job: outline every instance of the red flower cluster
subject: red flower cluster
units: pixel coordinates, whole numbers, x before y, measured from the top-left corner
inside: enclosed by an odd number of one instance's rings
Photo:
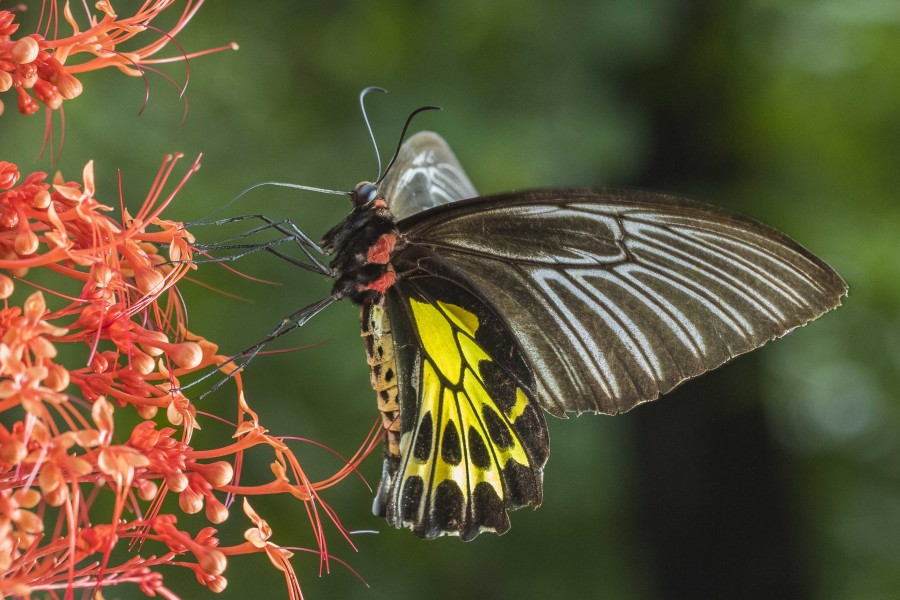
[[[284,439],[269,434],[245,400],[239,371],[212,343],[186,330],[186,308],[175,286],[195,266],[193,240],[182,224],[164,219],[162,213],[199,165],[196,160],[177,184],[166,186],[181,156],[168,156],[138,211],[129,213],[120,197],[119,218],[96,198],[92,163],[86,165],[80,183],[38,172],[22,177],[14,163],[0,161],[0,597],[42,595],[72,598],[77,589],[94,590],[122,583],[136,584],[147,595],[177,598],[164,584],[158,566],[173,565],[191,569],[202,584],[215,591],[224,589],[228,556],[264,552],[285,577],[291,598],[301,597],[289,550],[272,542],[272,528],[250,507],[249,496],[287,494],[300,501],[309,517],[324,567],[329,562],[322,522],[329,519],[349,542],[349,535],[318,493],[351,474],[361,459],[380,443],[377,426],[356,454],[337,473],[321,481],[310,481]],[[120,18],[108,0],[99,1],[81,29],[66,2],[61,14],[73,34],[59,38],[60,16],[57,1],[44,1],[39,32],[12,40],[18,28],[13,11],[0,11],[0,93],[15,90],[19,112],[33,115],[42,103],[50,113],[82,92],[82,82],[74,75],[110,66],[130,75],[143,75],[153,64],[196,57],[182,53],[174,59],[151,59],[185,26],[203,0],[183,0],[184,9],[173,28],[162,32],[149,24],[174,0],[147,0],[133,16]],[[237,392],[233,417],[207,415],[221,423],[231,423],[232,433],[217,447],[196,448],[191,439],[205,416],[184,392],[181,383],[218,370],[231,376]],[[216,526],[229,519],[229,505],[239,496],[251,525],[237,545],[221,544]],[[248,451],[270,455],[270,474],[255,475],[260,484],[240,484],[241,466]],[[209,525],[190,535],[178,515],[202,514]],[[149,29],[154,41],[132,50],[122,45]]]
[[[237,49],[235,44],[174,58],[152,59],[190,20],[202,4],[202,0],[187,0],[179,20],[169,31],[163,32],[152,42],[134,49],[122,48],[133,38],[149,30],[155,30],[151,23],[158,15],[173,4],[173,0],[148,0],[130,17],[119,17],[109,0],[101,0],[94,5],[101,15],[87,15],[88,26],[82,30],[72,12],[68,1],[63,7],[63,17],[72,31],[70,36],[48,38],[47,33],[59,29],[59,14],[56,2],[46,2],[41,16],[45,16],[44,33],[34,33],[13,41],[11,37],[18,29],[13,11],[0,10],[0,93],[15,89],[18,109],[23,114],[34,114],[39,108],[39,102],[51,110],[60,108],[64,100],[70,100],[80,95],[83,89],[82,82],[73,75],[112,66],[129,75],[140,76],[152,65],[175,60],[182,60],[230,48]],[[0,115],[3,111],[3,105],[0,101]]]
[[[229,368],[227,358],[218,354],[216,345],[187,331],[175,285],[192,267],[192,237],[180,223],[164,220],[160,214],[200,164],[196,161],[172,191],[162,192],[179,156],[166,159],[152,189],[136,214],[124,214],[121,223],[108,215],[113,210],[95,199],[92,166],[87,164],[81,184],[57,178],[51,185],[44,173],[30,174],[18,186],[19,174],[14,164],[0,163],[0,333],[0,417],[0,476],[0,596],[24,595],[43,590],[91,588],[129,582],[138,584],[145,593],[173,597],[155,568],[186,554],[176,564],[192,569],[201,583],[218,592],[225,587],[226,556],[263,551],[285,575],[292,597],[300,597],[299,585],[288,560],[292,552],[270,541],[271,530],[246,501],[250,495],[286,493],[320,508],[308,508],[323,559],[327,556],[319,515],[324,514],[347,536],[333,512],[318,498],[318,491],[343,479],[380,440],[372,436],[342,470],[322,482],[309,481],[289,447],[264,429],[244,399],[239,373],[233,373],[239,396],[234,434],[223,447],[200,450],[191,445],[192,432],[199,427],[196,407],[181,391],[181,379],[204,369]],[[231,495],[244,496],[244,511],[254,524],[240,544],[222,547],[211,525],[192,536],[180,528],[176,516],[164,501],[168,492],[177,493],[179,510],[187,515],[202,512],[212,526],[224,522],[230,514],[224,500]],[[266,447],[274,456],[271,481],[258,486],[238,485],[235,475],[246,450]],[[142,550],[121,564],[111,564],[111,551],[122,543]],[[60,348],[84,348],[82,366],[72,367],[61,360]],[[96,501],[104,493],[115,496],[111,513]],[[140,422],[122,435],[116,423],[133,421],[136,413]],[[60,291],[74,282],[78,292],[69,296]],[[60,306],[50,309],[45,295]],[[156,423],[163,415],[167,426]]]

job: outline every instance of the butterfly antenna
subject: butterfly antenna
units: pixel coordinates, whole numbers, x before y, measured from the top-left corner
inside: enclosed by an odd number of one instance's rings
[[[359,97],[360,106],[363,117],[374,148],[375,153],[378,165],[378,179],[380,180],[382,172],[382,164],[379,151],[370,121],[367,115],[364,100],[365,96],[372,91],[387,93],[386,89],[376,86],[369,86],[362,90]]]
[[[375,183],[376,187],[388,173],[395,162],[398,156],[406,135],[408,129],[414,117],[420,113],[431,110],[442,110],[442,107],[433,105],[427,105],[414,110],[408,117],[406,122],[402,130],[400,138],[395,152],[387,168],[382,175],[379,170],[379,177]]]
[[[264,186],[276,186],[328,194],[349,196],[351,192],[343,191],[333,190],[284,182],[269,181],[254,184],[246,188],[225,204],[211,211],[194,223],[207,221],[213,216],[223,211],[234,204],[244,196],[254,189]]]

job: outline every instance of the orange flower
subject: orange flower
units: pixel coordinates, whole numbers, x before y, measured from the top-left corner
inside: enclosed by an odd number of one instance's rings
[[[69,2],[64,3],[63,17],[67,25],[59,23],[59,10],[55,5],[45,13],[49,21],[38,25],[37,31],[56,32],[62,27],[71,28],[70,36],[48,38],[40,33],[32,33],[14,40],[10,38],[18,29],[14,13],[7,10],[0,11],[0,93],[15,90],[18,110],[23,115],[35,114],[42,104],[51,111],[61,108],[64,101],[78,97],[83,91],[82,82],[74,75],[111,66],[130,76],[144,76],[146,70],[155,71],[155,65],[168,62],[185,61],[198,56],[228,49],[237,49],[236,44],[168,58],[153,58],[185,27],[202,4],[204,0],[187,0],[182,13],[175,24],[167,31],[161,31],[150,23],[173,4],[172,0],[148,0],[131,16],[119,17],[110,0],[103,0],[93,5],[98,12],[76,19]],[[130,40],[139,36],[143,38],[152,36],[152,40],[137,48],[128,48]],[[5,107],[0,99],[0,116]],[[87,24],[83,30],[79,20]]]
[[[185,313],[175,286],[192,269],[193,239],[181,224],[160,216],[200,163],[196,161],[168,193],[166,184],[180,156],[165,159],[155,185],[137,211],[114,220],[111,208],[95,198],[92,164],[87,163],[79,183],[35,173],[21,177],[15,165],[0,162],[0,290],[6,294],[0,309],[0,411],[7,426],[0,425],[0,596],[24,596],[37,592],[136,583],[145,594],[175,598],[156,569],[173,563],[193,570],[199,582],[216,592],[226,588],[227,557],[263,551],[286,578],[290,597],[301,597],[289,550],[270,541],[272,530],[245,502],[250,495],[288,494],[307,506],[322,562],[328,561],[322,520],[331,520],[349,541],[348,534],[318,492],[344,479],[379,442],[377,431],[341,470],[323,481],[309,480],[287,442],[269,432],[250,407],[241,388],[241,375],[212,343],[184,328]],[[232,437],[201,451],[191,444],[203,416],[180,387],[180,380],[221,366],[236,384],[238,420]],[[186,514],[203,513],[211,525],[226,522],[234,495],[244,497],[244,511],[255,525],[238,544],[221,545],[212,526],[192,535],[180,527],[174,509]],[[272,458],[269,480],[253,486],[239,483],[244,453],[252,449],[270,451]],[[59,351],[61,344],[83,348],[87,364],[68,365],[61,359],[79,354]],[[45,271],[41,289],[18,294],[36,268]],[[77,283],[77,297],[55,292],[65,281]],[[132,551],[128,560],[114,559],[113,549],[130,544]],[[170,491],[177,495],[177,509],[165,500]],[[47,531],[64,532],[63,536],[44,536]],[[113,502],[96,502],[106,494]]]
[[[264,550],[273,566],[285,573],[289,589],[289,598],[301,598],[299,585],[295,585],[297,580],[289,559],[294,555],[289,551],[269,541],[272,534],[271,528],[266,521],[261,518],[250,505],[249,501],[245,498],[243,502],[243,509],[246,515],[255,526],[246,530],[244,534],[245,539],[255,548]]]

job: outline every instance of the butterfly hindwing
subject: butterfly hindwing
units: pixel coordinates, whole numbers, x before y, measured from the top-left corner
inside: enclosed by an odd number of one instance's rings
[[[688,200],[644,192],[607,190],[537,190],[461,201],[419,213],[397,223],[407,245],[396,260],[423,252],[433,253],[452,266],[453,272],[492,304],[507,323],[519,348],[527,348],[526,358],[535,378],[536,398],[545,409],[561,417],[567,411],[615,414],[661,395],[688,378],[694,377],[797,327],[840,305],[847,286],[831,268],[782,233],[741,215]]]
[[[533,396],[533,377],[506,325],[485,301],[471,294],[457,281],[437,275],[434,262],[418,261],[415,274],[409,274],[387,294],[387,312],[391,319],[398,364],[401,431],[399,458],[388,457],[375,510],[395,526],[412,528],[419,536],[429,538],[444,534],[458,535],[465,541],[484,531],[504,532],[510,527],[506,511],[528,505],[538,506],[542,498],[542,470],[548,456],[548,438],[543,414]]]
[[[398,220],[427,209],[462,199],[478,196],[477,192],[454,154],[442,137],[433,132],[423,131],[412,136],[401,146],[394,165],[384,178],[380,190],[385,198],[392,213]]]

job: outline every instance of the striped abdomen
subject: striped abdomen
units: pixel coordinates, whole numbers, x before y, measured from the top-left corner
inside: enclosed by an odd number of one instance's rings
[[[392,456],[399,456],[400,424],[400,410],[398,399],[397,372],[390,322],[382,302],[366,304],[361,307],[361,333],[365,344],[370,373],[371,384],[376,393],[378,408],[382,416],[382,423],[387,435],[386,442],[386,453]]]

